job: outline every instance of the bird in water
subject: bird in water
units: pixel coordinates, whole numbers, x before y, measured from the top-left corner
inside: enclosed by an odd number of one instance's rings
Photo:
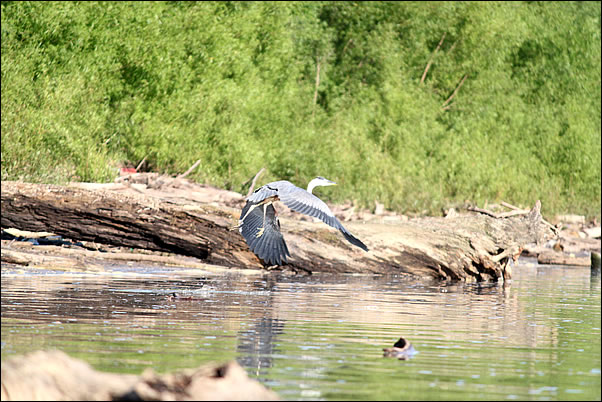
[[[273,203],[279,200],[294,211],[318,218],[327,224],[339,230],[348,241],[366,251],[369,251],[365,244],[351,234],[340,222],[325,203],[311,193],[316,186],[331,186],[337,184],[334,182],[319,176],[309,182],[307,190],[300,188],[285,180],[271,182],[257,189],[247,199],[247,203],[243,209],[237,226],[252,252],[269,265],[285,265],[290,254],[280,229],[280,224]]]
[[[383,357],[394,357],[400,360],[407,360],[409,359],[418,352],[409,341],[402,337],[394,344],[393,348],[383,348]]]

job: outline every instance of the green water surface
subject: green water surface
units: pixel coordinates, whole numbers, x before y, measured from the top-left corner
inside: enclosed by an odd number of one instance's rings
[[[183,274],[174,269],[118,270],[103,274],[72,274],[14,270],[9,266],[2,266],[2,359],[36,350],[60,349],[102,371],[138,374],[149,367],[161,373],[198,366],[211,361],[237,360],[254,377],[279,394],[282,399],[300,400],[601,400],[600,276],[591,274],[588,268],[517,266],[512,283],[488,285],[445,284],[392,277],[325,275],[299,277],[274,274],[214,273]],[[382,349],[393,345],[402,336],[413,344],[418,353],[406,361],[383,357]],[[169,298],[175,292],[182,298]]]

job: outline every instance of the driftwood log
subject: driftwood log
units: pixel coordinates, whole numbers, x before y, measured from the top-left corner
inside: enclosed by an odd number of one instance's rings
[[[98,372],[85,362],[71,357],[60,351],[37,351],[21,356],[15,356],[2,361],[1,374],[1,400],[29,400],[34,401],[43,400],[106,401],[113,400],[148,401],[201,400],[279,400],[278,396],[258,382],[249,378],[243,368],[234,361],[222,365],[210,364],[194,369],[189,369],[174,373],[158,375],[149,369],[140,375],[120,374]]]
[[[320,222],[311,222],[280,217],[282,230],[292,255],[287,267],[297,272],[404,274],[428,278],[470,281],[493,281],[511,278],[509,260],[518,258],[524,245],[531,243],[540,244],[557,235],[541,217],[539,200],[529,213],[501,218],[480,214],[470,214],[444,218],[421,218],[394,222],[345,222],[345,226],[371,249],[367,253],[347,243],[339,232]],[[229,230],[237,221],[241,210],[216,203],[179,198],[150,196],[139,192],[121,192],[105,190],[90,190],[68,186],[23,183],[3,181],[1,199],[1,228],[51,232],[74,241],[92,242],[98,246],[107,245],[169,253],[195,258],[199,262],[227,267],[263,269],[261,261],[252,253],[237,230]],[[28,259],[14,250],[12,259]],[[10,263],[5,257],[8,247],[3,240],[3,260]],[[104,260],[110,259],[110,253],[103,253]],[[278,210],[287,209],[277,205]]]

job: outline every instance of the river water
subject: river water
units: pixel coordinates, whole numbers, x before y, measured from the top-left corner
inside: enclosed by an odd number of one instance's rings
[[[3,265],[1,283],[1,359],[35,350],[60,349],[102,371],[139,374],[148,366],[161,373],[195,367],[211,361],[237,360],[249,374],[279,394],[282,399],[299,400],[601,400],[601,279],[588,268],[542,266],[526,263],[514,267],[514,280],[505,284],[449,284],[382,276],[313,275],[306,277],[238,271],[181,271],[173,269],[114,267],[110,272],[90,274],[21,270]],[[410,341],[418,352],[409,361],[383,357],[382,349],[393,345],[401,336]]]

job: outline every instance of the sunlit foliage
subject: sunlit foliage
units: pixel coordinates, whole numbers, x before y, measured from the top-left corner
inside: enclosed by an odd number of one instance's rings
[[[2,179],[50,182],[113,180],[121,163],[136,164],[146,158],[145,170],[180,174],[200,158],[203,163],[189,178],[246,193],[244,185],[262,166],[268,170],[261,180],[288,179],[302,186],[316,174],[340,182],[338,189],[320,194],[333,202],[348,199],[373,208],[375,199],[398,211],[440,213],[443,208],[469,200],[477,203],[505,201],[528,207],[540,198],[547,213],[568,211],[600,216],[601,203],[600,2],[23,2],[2,2]],[[428,60],[433,60],[421,84]]]

